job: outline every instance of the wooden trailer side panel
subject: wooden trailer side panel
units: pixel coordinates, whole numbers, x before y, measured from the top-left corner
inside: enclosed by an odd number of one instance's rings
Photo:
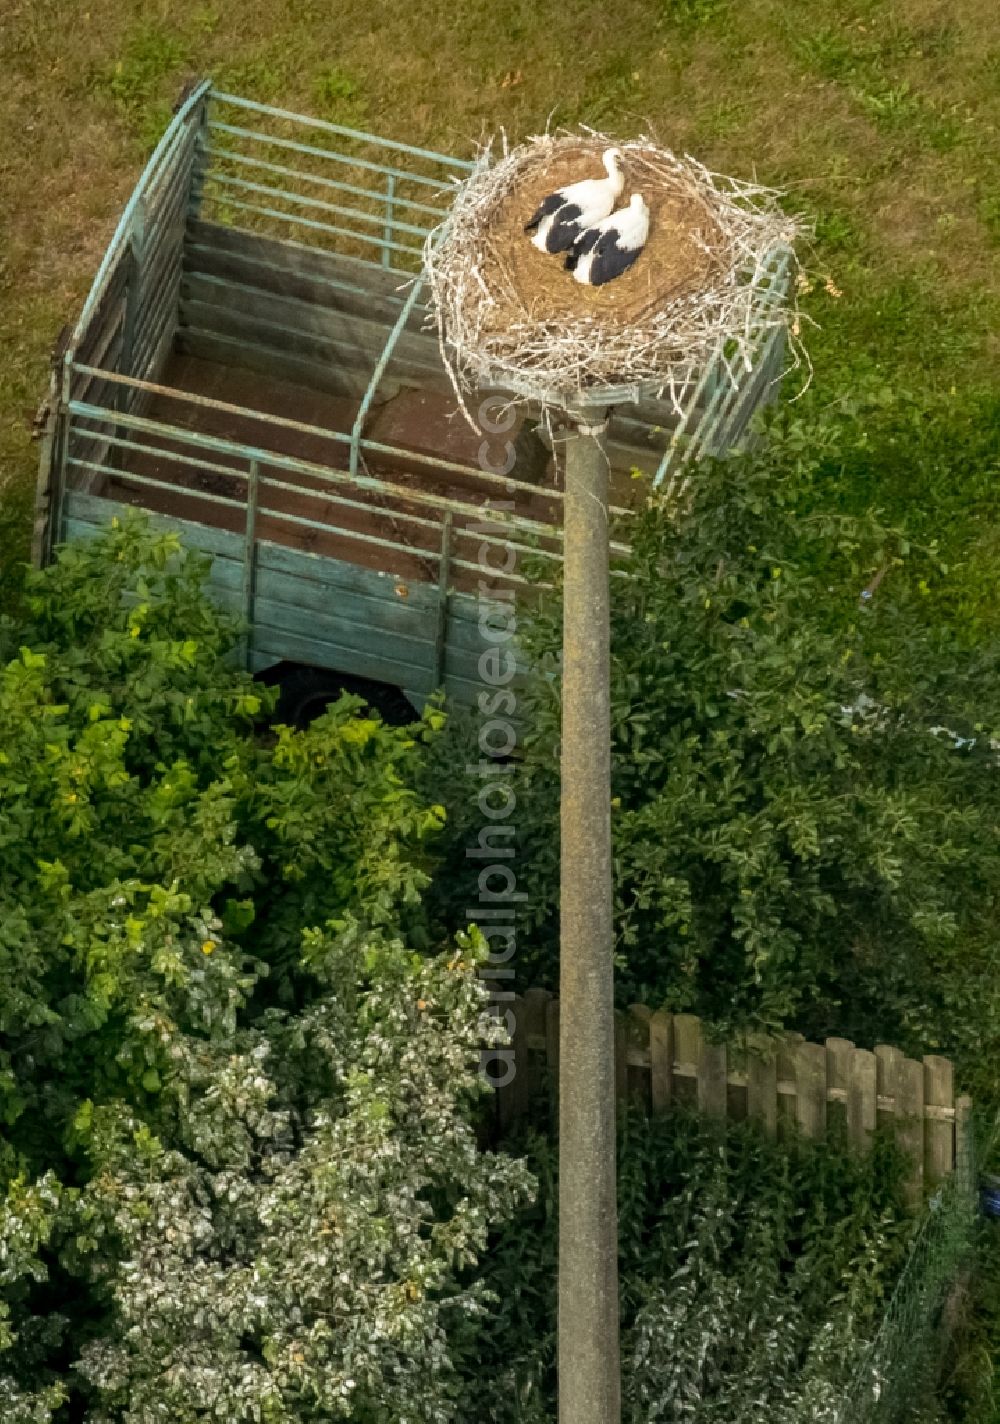
[[[420,582],[406,581],[343,561],[263,541],[256,542],[252,558],[252,580],[246,579],[246,537],[234,532],[163,515],[149,515],[152,528],[177,533],[185,546],[212,557],[207,590],[218,605],[250,624],[248,665],[257,672],[283,661],[295,661],[399,686],[418,708],[441,685],[456,702],[472,703],[484,685],[478,669],[481,654],[497,644],[484,640],[479,628],[481,605],[476,598]],[[66,493],[60,540],[74,541],[94,536],[114,518],[134,513],[128,505],[72,489]]]

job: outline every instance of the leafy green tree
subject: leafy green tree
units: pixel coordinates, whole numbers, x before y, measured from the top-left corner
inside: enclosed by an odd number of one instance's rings
[[[416,729],[388,729],[345,698],[303,733],[261,724],[269,695],[227,663],[237,632],[204,598],[204,563],[133,522],[63,553],[54,568],[28,578],[21,616],[0,622],[0,1380],[5,1422],[45,1424],[67,1395],[94,1420],[145,1421],[203,1417],[205,1404],[228,1419],[445,1419],[454,1390],[444,1324],[450,1312],[480,1308],[477,1291],[457,1286],[457,1273],[530,1188],[520,1164],[478,1154],[474,1127],[483,1008],[475,942],[433,943],[421,900],[443,811],[416,793],[416,769],[441,720],[433,710]]]
[[[718,1023],[847,1032],[927,1051],[939,1043],[972,1059],[1000,1034],[1000,998],[992,965],[996,942],[998,782],[995,738],[1000,672],[995,644],[965,639],[944,620],[928,621],[929,590],[949,576],[932,549],[917,549],[870,514],[845,514],[830,498],[825,474],[847,438],[838,418],[807,428],[785,414],[773,421],[766,447],[753,455],[699,466],[683,513],[657,502],[628,526],[631,577],[612,580],[613,824],[620,995],[701,1013]],[[515,772],[518,887],[525,895],[516,963],[522,984],[556,979],[558,879],[559,598],[523,612],[519,635],[538,670],[521,701],[528,736],[523,761]],[[465,780],[447,798],[455,865],[463,844],[474,844],[479,823]],[[456,885],[451,913],[472,902],[466,882]]]
[[[424,841],[440,827],[441,809],[421,805],[410,784],[430,720],[411,735],[356,716],[357,704],[346,701],[307,733],[253,734],[268,692],[224,663],[236,630],[204,600],[202,561],[183,555],[172,537],[151,539],[138,524],[64,553],[55,567],[29,579],[27,619],[0,625],[0,930],[0,1111],[18,1148],[30,1154],[35,1136],[43,1156],[65,1130],[80,1100],[118,1093],[145,1104],[158,1090],[157,1014],[207,1033],[222,1002],[231,1021],[246,975],[276,979],[278,996],[292,997],[302,929],[356,909],[373,923],[420,930],[419,897],[427,879]],[[200,1005],[202,986],[213,1007]]]
[[[530,1180],[522,1164],[478,1150],[469,1108],[485,1089],[477,1070],[484,994],[476,975],[476,949],[467,943],[451,957],[424,958],[353,924],[336,936],[317,931],[307,936],[307,958],[323,989],[305,1012],[205,1044],[173,1041],[167,1046],[176,1066],[169,1088],[177,1116],[176,1147],[169,1150],[132,1116],[119,1110],[94,1121],[89,1136],[97,1170],[79,1202],[79,1227],[95,1278],[114,1301],[108,1329],[85,1348],[79,1369],[96,1390],[93,1424],[153,1424],[154,1420],[218,1417],[231,1421],[354,1421],[359,1424],[454,1420],[459,1386],[447,1340],[451,1318],[485,1310],[482,1285],[460,1286],[457,1273],[479,1259],[490,1224],[506,1220],[530,1195]]]
[[[31,1287],[48,1276],[42,1254],[49,1241],[63,1205],[64,1194],[53,1173],[47,1173],[32,1184],[19,1177],[7,1182],[4,1196],[0,1197],[0,1393],[6,1424],[48,1424],[68,1393],[63,1382],[55,1377],[36,1384],[38,1376],[51,1374],[44,1368],[48,1358],[61,1342],[66,1319],[56,1311],[41,1314],[30,1309]]]

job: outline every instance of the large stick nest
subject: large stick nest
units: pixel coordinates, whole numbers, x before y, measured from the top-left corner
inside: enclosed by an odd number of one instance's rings
[[[457,392],[500,387],[549,407],[599,400],[607,388],[629,388],[635,395],[669,391],[677,409],[692,381],[717,357],[733,382],[750,367],[756,343],[775,324],[798,330],[793,304],[767,286],[778,253],[790,246],[804,225],[780,210],[775,190],[714,174],[689,157],[680,158],[646,138],[622,143],[589,131],[581,135],[537,136],[495,159],[490,146],[483,150],[470,177],[460,185],[444,228],[429,237],[424,258],[443,355]],[[650,207],[650,236],[636,264],[620,277],[597,289],[576,282],[559,256],[538,252],[522,229],[542,199],[552,191],[585,177],[603,177],[602,153],[613,143],[621,151],[626,183],[620,205],[638,190]]]

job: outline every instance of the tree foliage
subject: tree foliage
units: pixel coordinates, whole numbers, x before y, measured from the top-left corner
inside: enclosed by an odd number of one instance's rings
[[[63,553],[56,567],[28,579],[23,617],[0,624],[0,1315],[0,1384],[5,1420],[44,1424],[69,1388],[95,1421],[332,1419],[442,1421],[454,1417],[446,1316],[480,1307],[477,1291],[455,1283],[496,1223],[530,1192],[522,1166],[478,1152],[474,1126],[483,1003],[476,941],[431,944],[420,898],[442,812],[413,789],[415,766],[441,718],[433,712],[413,730],[388,729],[345,698],[303,733],[257,725],[268,694],[225,662],[236,632],[204,599],[204,564],[133,523]]]
[[[836,460],[845,433],[838,419],[806,429],[785,415],[773,423],[766,448],[755,455],[700,466],[683,515],[656,502],[630,525],[630,578],[612,579],[612,796],[620,995],[700,1013],[718,1023],[845,1033],[926,1051],[940,1044],[972,1056],[985,1034],[996,1042],[1000,1014],[992,964],[1000,867],[995,851],[998,798],[996,709],[1000,678],[996,647],[926,615],[930,588],[947,576],[936,553],[868,515],[844,514],[827,495],[823,471]],[[518,886],[526,895],[517,965],[523,983],[555,981],[558,887],[559,598],[556,594],[522,619],[519,635],[537,669],[521,705],[530,739],[517,777]],[[463,785],[447,800],[456,843],[474,839],[476,811]],[[460,885],[454,903],[468,904],[468,886]]]
[[[196,1419],[434,1424],[482,1415],[482,1377],[516,1384],[517,1419],[545,1418],[550,1407],[554,1228],[551,1160],[533,1149],[544,1188],[536,1213],[524,1163],[477,1149],[480,941],[458,934],[481,863],[464,855],[483,827],[467,742],[477,720],[430,711],[413,728],[390,730],[345,698],[303,733],[267,724],[271,695],[231,665],[237,631],[205,601],[202,563],[131,523],[28,578],[17,614],[0,621],[0,1396],[12,1424],[147,1424]],[[632,578],[613,580],[613,802],[620,994],[696,1011],[720,1025],[792,1026],[957,1053],[965,1066],[1000,1042],[1000,1005],[991,970],[996,933],[997,661],[987,618],[965,627],[970,591],[949,600],[942,554],[827,496],[843,433],[835,420],[806,429],[783,416],[763,453],[702,467],[684,515],[653,505],[630,526]],[[822,1420],[896,1270],[904,1234],[890,1177],[810,1148],[756,1160],[752,1139],[725,1149],[676,1125],[629,1129],[620,1177],[629,1407],[634,1418],[745,1419],[748,1399],[770,1416]],[[523,609],[519,637],[538,670],[520,704],[525,757],[515,769],[520,983],[555,981],[558,889],[558,598]]]
[[[900,1196],[901,1163],[889,1141],[880,1140],[868,1158],[855,1158],[839,1143],[767,1142],[752,1123],[717,1125],[679,1107],[661,1119],[629,1114],[619,1124],[618,1185],[624,1420],[628,1424],[682,1421],[686,1424],[833,1424],[842,1417],[845,1387],[854,1379],[906,1257],[914,1226]],[[488,1400],[470,1401],[467,1414],[490,1424],[541,1424],[555,1417],[557,1156],[544,1136],[527,1133],[528,1159],[540,1183],[537,1201],[501,1233],[489,1257],[485,1280],[500,1302],[487,1326],[471,1322],[463,1339],[467,1377],[496,1379]]]
[[[483,1310],[483,1287],[458,1285],[457,1272],[479,1259],[489,1223],[504,1220],[529,1195],[530,1179],[518,1163],[479,1152],[468,1108],[482,1090],[477,1071],[482,997],[474,974],[476,955],[425,958],[355,925],[334,936],[318,931],[308,934],[308,961],[324,989],[305,1012],[212,1043],[171,1043],[177,1147],[169,1149],[128,1112],[108,1113],[89,1130],[95,1171],[77,1206],[77,1248],[114,1301],[109,1328],[85,1348],[78,1368],[97,1393],[93,1424],[213,1417],[270,1424],[343,1419],[362,1424],[439,1424],[454,1419],[458,1385],[447,1337],[452,1315]]]

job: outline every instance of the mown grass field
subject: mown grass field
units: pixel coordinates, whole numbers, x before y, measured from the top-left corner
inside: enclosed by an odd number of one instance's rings
[[[739,0],[623,0],[612,9],[593,0],[578,3],[400,0],[270,0],[256,7],[239,0],[145,4],[133,0],[3,0],[0,35],[0,483],[7,512],[6,551],[20,550],[34,460],[29,427],[44,387],[47,353],[61,325],[76,312],[125,198],[184,78],[207,73],[238,92],[462,154],[502,125],[514,139],[551,124],[584,122],[625,135],[644,128],[717,169],[779,185],[817,224],[812,262],[819,278],[804,306],[821,328],[806,330],[817,371],[811,399],[830,401],[866,380],[918,395],[928,410],[995,382],[1000,364],[1000,24],[993,0]]]

